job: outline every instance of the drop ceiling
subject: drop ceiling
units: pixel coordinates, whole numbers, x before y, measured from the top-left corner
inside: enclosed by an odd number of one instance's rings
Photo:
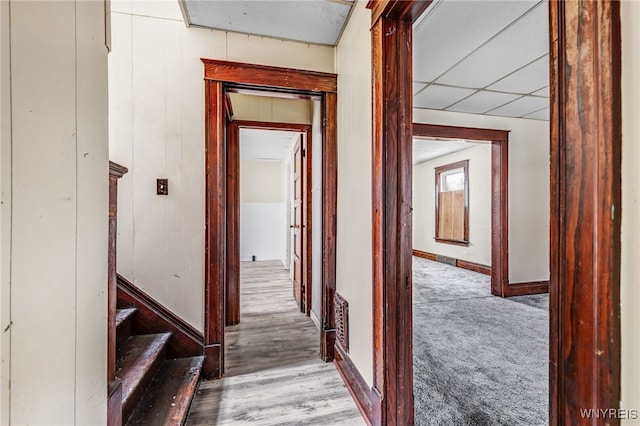
[[[414,107],[468,113],[545,120],[549,120],[548,0],[435,0],[414,25],[413,76]],[[187,20],[193,25],[223,30],[333,46],[337,43],[354,4],[353,0],[277,0],[263,1],[225,0],[180,0]]]
[[[281,0],[259,1],[224,0],[209,1],[201,0],[184,0],[183,7],[187,18],[191,25],[236,32],[300,41],[310,43],[335,46],[337,42],[351,10],[353,2],[346,0]]]
[[[414,107],[458,112],[544,120],[549,120],[548,2],[527,0],[513,1],[478,0],[470,1],[440,0],[434,2],[414,25],[413,74]]]

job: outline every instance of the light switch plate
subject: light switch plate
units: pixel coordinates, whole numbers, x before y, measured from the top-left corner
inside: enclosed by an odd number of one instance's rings
[[[157,195],[168,195],[168,179],[164,178],[166,179],[157,179]]]

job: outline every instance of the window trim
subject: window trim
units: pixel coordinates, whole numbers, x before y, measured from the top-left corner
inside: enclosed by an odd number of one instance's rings
[[[434,238],[436,242],[462,246],[469,246],[469,185],[468,166],[469,160],[464,160],[453,163],[447,164],[443,166],[435,167],[435,229]],[[463,240],[459,240],[446,238],[442,238],[438,236],[439,224],[439,196],[441,180],[441,174],[454,169],[463,169],[464,175],[464,219]]]

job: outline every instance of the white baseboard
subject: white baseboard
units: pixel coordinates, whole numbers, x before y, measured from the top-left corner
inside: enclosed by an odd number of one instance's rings
[[[314,310],[312,309],[310,312],[310,317],[318,330],[321,330],[321,322]]]

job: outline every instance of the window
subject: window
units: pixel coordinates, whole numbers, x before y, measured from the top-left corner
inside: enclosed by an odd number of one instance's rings
[[[435,202],[436,231],[435,238],[437,242],[468,246],[468,160],[466,160],[435,168],[436,193]]]

